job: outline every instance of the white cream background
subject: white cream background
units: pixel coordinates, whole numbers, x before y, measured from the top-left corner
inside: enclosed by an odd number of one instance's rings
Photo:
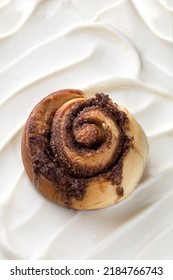
[[[0,259],[173,259],[173,159],[172,154],[173,138],[173,0],[86,0],[0,0],[0,146]],[[46,200],[34,189],[26,175],[22,164],[20,151],[21,135],[24,124],[31,110],[37,102],[48,94],[62,88],[79,88],[90,94],[97,92],[105,92],[116,102],[127,107],[143,127],[148,137],[150,149],[146,170],[139,185],[132,195],[124,201],[114,206],[102,210],[78,212],[61,207]]]

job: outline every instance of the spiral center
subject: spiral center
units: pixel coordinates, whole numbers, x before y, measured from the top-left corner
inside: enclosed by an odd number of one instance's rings
[[[93,147],[94,146],[99,144],[104,141],[104,132],[102,128],[94,124],[86,124],[88,123],[84,124],[79,128],[75,130],[74,131],[75,138],[78,143],[89,148]]]

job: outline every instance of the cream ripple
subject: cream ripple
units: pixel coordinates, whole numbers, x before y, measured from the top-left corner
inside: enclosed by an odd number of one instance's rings
[[[159,172],[168,168],[173,165],[173,159],[171,153],[170,154],[172,144],[173,142],[173,133],[170,133],[170,134],[158,136],[153,138],[149,140],[150,150],[150,156],[149,160],[151,173],[154,175],[154,174],[159,173]]]
[[[51,249],[56,247],[57,245],[57,241],[59,244],[59,237],[60,237],[66,234],[66,231],[68,231],[72,223],[72,225],[76,223],[76,219],[78,222],[80,218],[81,220],[81,213],[79,212],[73,212],[73,216],[69,219],[63,223],[63,225],[59,227],[59,225],[55,231],[54,230],[54,235],[52,235],[49,241],[44,244],[45,245],[40,248],[40,251],[34,252],[33,257],[35,259],[54,259],[53,256],[49,256],[51,255]],[[63,257],[61,258],[62,253],[63,255],[63,250],[65,250],[66,254],[68,252],[70,248],[69,249],[68,243],[64,249],[64,242],[63,244],[62,242],[60,248],[56,248],[55,251],[58,249],[59,255],[58,259],[63,259]],[[75,242],[74,235],[72,235],[73,241],[71,242]],[[57,258],[56,256],[55,259]],[[54,252],[54,249],[53,250]]]
[[[157,1],[154,1],[153,7],[146,10],[152,13],[157,13],[155,17],[160,19],[160,28],[162,29],[166,28],[166,33],[169,29],[170,35],[170,40],[161,40],[161,38],[157,36],[155,32],[148,28],[148,27],[144,22],[141,15],[137,11],[132,1],[123,0],[120,4],[102,12],[99,16],[99,21],[111,25],[119,30],[128,37],[135,46],[140,55],[142,63],[142,69],[140,77],[146,81],[156,84],[161,87],[167,87],[167,85],[162,79],[159,75],[156,78],[157,72],[157,66],[152,69],[148,66],[148,62],[145,57],[151,58],[154,63],[160,66],[160,68],[164,69],[167,71],[160,74],[165,76],[164,80],[168,83],[172,85],[171,90],[173,87],[171,80],[167,75],[167,72],[172,74],[173,70],[173,65],[170,57],[172,57],[172,17],[169,11],[170,17],[169,16],[170,22],[165,21],[162,17],[162,10],[164,7],[161,8],[160,12],[156,12],[155,6],[158,5]],[[150,5],[153,1],[137,1],[135,3],[142,7],[144,5]]]
[[[154,84],[158,84],[158,76],[159,78],[159,84],[161,87],[170,89],[172,92],[173,88],[173,84],[172,71],[169,70],[169,71],[157,62],[152,59],[152,56],[148,57],[149,56],[146,56],[145,63],[145,70],[144,68],[141,74],[141,78],[144,78],[145,76],[145,81]],[[146,74],[147,72],[147,76]]]
[[[28,259],[30,258],[25,254],[26,253],[20,251],[19,248],[19,246],[13,246],[12,241],[7,238],[6,233],[6,232],[2,230],[1,232],[1,236],[0,245],[1,249],[0,253],[3,258],[4,259],[13,260],[11,259],[18,260],[22,260],[23,258]]]
[[[109,259],[133,259],[138,252],[145,246],[149,243],[152,238],[162,230],[168,226],[172,221],[172,213],[173,207],[172,203],[173,193],[172,193],[164,197],[155,203],[154,203],[149,207],[145,210],[143,210],[141,215],[138,215],[126,224],[119,230],[114,232],[110,238],[110,236],[92,252],[89,254],[88,258],[93,259],[107,259],[109,255]],[[147,258],[150,259],[150,255],[148,255]],[[153,221],[157,221],[157,223],[153,223]],[[116,248],[116,250],[112,250],[112,248]],[[160,219],[157,218],[159,214]],[[134,227],[135,229],[135,235],[134,232]]]
[[[162,254],[162,259],[171,260],[172,260],[173,256],[172,248],[173,246],[173,238],[172,240],[173,232],[173,223],[172,223],[159,232],[159,234],[148,243],[135,257],[135,259],[148,259],[148,256],[150,256],[150,259],[156,260],[161,258],[157,256],[159,255],[160,257]]]
[[[1,190],[1,194],[0,201],[2,201],[5,199],[7,199],[14,187],[15,181],[16,183],[23,171],[23,169],[21,160],[20,145],[21,135],[21,131],[14,136],[16,137],[11,138],[10,142],[8,142],[0,153],[0,163],[1,167],[0,171],[0,175],[2,179]]]
[[[16,91],[25,86],[52,73],[77,63],[78,62],[83,61],[92,56],[92,65],[90,65],[90,74],[94,82],[94,79],[97,71],[100,77],[110,77],[114,75],[121,77],[129,77],[133,78],[137,77],[140,69],[140,63],[139,58],[135,49],[126,38],[123,37],[118,31],[100,24],[92,24],[88,25],[83,25],[71,28],[62,35],[40,45],[33,49],[9,68],[0,74],[0,77],[2,81],[1,86],[1,90],[6,92],[6,97],[10,96]],[[28,68],[32,70],[28,76]],[[98,67],[99,63],[102,59],[102,64]],[[79,72],[81,71],[80,66],[78,63]],[[9,84],[9,75],[11,77],[11,81]],[[86,68],[82,70],[86,72]],[[16,74],[16,68],[18,69]]]
[[[19,96],[25,93],[25,97],[28,96],[32,92],[34,93],[36,86],[36,88],[44,84],[44,88],[43,87],[41,95],[46,87],[47,83],[50,82],[54,81],[52,89],[52,91],[56,91],[57,88],[55,88],[55,83],[57,83],[57,86],[63,86],[60,84],[64,81],[56,79],[58,78],[56,77],[63,76],[68,74],[69,75],[68,79],[71,86],[73,86],[73,82],[76,82],[75,77],[72,76],[72,73],[76,68],[81,67],[86,63],[86,60],[92,60],[94,55],[97,49],[93,50],[92,50],[90,54],[88,54],[88,56],[83,58],[82,61],[78,60],[77,62],[71,64],[64,68],[63,67],[60,69],[49,73],[45,76],[41,77],[36,80],[33,81],[25,86],[20,88],[18,91],[14,92],[8,96],[6,96],[3,101],[2,99],[1,104],[0,103],[1,108],[6,107],[6,103],[11,102],[15,102],[14,100],[17,98],[21,99],[20,98]],[[45,97],[44,96],[43,94],[40,98],[41,98]]]
[[[172,24],[173,14],[171,10],[164,8],[166,7],[162,5],[161,6],[159,1],[152,0],[148,1],[144,1],[132,0],[133,3],[135,7],[139,13],[142,19],[153,32],[157,36],[161,38],[170,42],[173,42],[172,31]]]
[[[29,222],[30,218],[37,214],[37,213],[41,207],[44,200],[39,195],[35,189],[32,189],[32,196],[28,197],[28,200],[27,198],[28,192],[31,196],[30,187],[29,189],[28,179],[26,178],[24,170],[21,171],[23,172],[19,175],[17,180],[13,186],[13,188],[8,197],[2,205],[2,210],[4,213],[4,220],[7,226],[6,228],[10,231],[12,231],[16,228],[17,228],[22,224],[26,222],[26,221]],[[13,213],[15,210],[16,220],[10,219]],[[28,205],[26,206],[32,205],[32,209],[28,209],[30,208],[25,206]]]
[[[80,15],[81,15],[86,19],[90,19],[95,20],[99,14],[115,6],[120,4],[123,1],[121,0],[107,0],[105,4],[105,0],[95,1],[94,4],[92,0],[88,0],[87,2],[83,2],[79,0],[71,0],[71,2]]]
[[[4,7],[4,6],[8,5],[11,0],[1,0],[0,4],[0,8]]]
[[[25,80],[26,85],[20,83],[22,82],[18,80],[20,79],[16,79],[15,70],[17,66],[15,64],[14,68],[14,72],[12,71],[3,71],[1,75],[0,76],[4,78],[5,76],[5,79],[2,85],[1,86],[3,91],[3,87],[6,88],[7,88],[7,93],[5,97],[2,96],[0,102],[1,100],[0,106],[7,101],[8,103],[8,99],[13,98],[16,96],[14,95],[19,95],[24,91],[31,87],[32,87],[36,84],[40,83],[47,78],[48,79],[49,79],[62,74],[65,72],[69,71],[70,73],[74,67],[78,67],[85,63],[87,59],[90,60],[94,55],[96,51],[96,49],[93,49],[85,56],[81,58],[78,57],[78,60],[68,64],[68,65],[59,69],[55,69],[53,70],[47,71],[47,75],[45,72],[41,77],[41,75],[36,78],[35,76],[33,81],[31,76],[31,80],[27,84]],[[6,79],[8,76],[9,72],[13,72],[14,76],[13,74],[14,87],[16,85],[18,85],[19,89],[18,90],[17,87],[15,92],[14,89],[12,86],[8,85],[8,78]]]
[[[82,18],[77,14],[68,1],[50,1],[41,2],[29,20],[25,22],[24,26],[18,30],[14,36],[9,36],[8,39],[2,39],[0,47],[0,70],[5,69],[9,67],[19,59],[27,54],[31,50],[41,44],[43,44],[57,35],[59,35],[66,29],[75,25],[83,22]],[[23,2],[29,2],[24,0]]]
[[[168,167],[153,175],[149,169],[145,171],[144,175],[140,183],[140,187],[138,187],[135,194],[134,193],[133,201],[137,200],[139,209],[141,204],[142,205],[146,207],[147,205],[151,205],[151,203],[154,203],[161,198],[168,195],[168,194],[172,193],[172,190],[170,186],[170,182],[173,178],[173,165],[169,167]],[[152,184],[152,189],[151,187]]]
[[[73,259],[77,258],[86,258],[87,255],[90,256],[90,253],[93,249],[97,251],[98,248],[105,242],[116,235],[119,231],[123,230],[124,225],[128,229],[131,222],[134,218],[141,219],[141,215],[143,216],[145,211],[150,213],[150,208],[154,209],[153,205],[156,201],[165,196],[172,193],[170,186],[170,181],[172,177],[172,172],[173,168],[171,168],[168,173],[167,171],[154,179],[150,177],[150,180],[144,184],[142,184],[132,196],[122,203],[110,208],[105,211],[101,210],[96,213],[92,212],[86,214],[82,212],[82,217],[78,215],[77,219],[68,225],[68,228],[65,228],[63,232],[59,235],[57,237],[51,245],[47,254],[47,258],[54,259],[56,258],[55,250],[60,252],[60,259],[67,258]],[[84,234],[86,234],[85,239],[85,243],[80,246],[82,246],[80,251],[76,251],[75,248],[78,245],[72,240],[75,233],[75,229],[79,222],[81,225],[79,232],[80,239],[84,238]],[[63,241],[67,245],[68,251],[63,251]],[[160,182],[160,178],[162,178],[161,183],[158,188],[158,183]],[[69,230],[71,232],[71,236],[68,235]],[[75,241],[81,243],[79,239]],[[95,233],[93,236],[93,231]]]
[[[14,141],[16,138],[17,140],[19,136],[19,139],[21,139],[21,135],[25,122],[23,122],[23,124],[19,127],[17,128],[19,129],[15,129],[15,132],[13,131],[8,139],[5,140],[4,143],[1,143],[0,150],[0,154],[5,150],[3,149],[7,149],[6,148],[9,144],[11,147],[11,142],[15,142]],[[18,144],[20,141],[18,140]]]
[[[156,68],[157,68],[161,71],[162,71],[163,74],[165,71],[165,75],[166,74],[171,78],[173,78],[173,74],[172,71],[170,71],[166,69],[162,66],[157,63],[158,62],[153,61],[151,57],[146,57],[152,64],[156,66]]]
[[[5,38],[11,35],[21,28],[27,20],[32,14],[36,8],[39,2],[43,1],[41,0],[32,0],[28,1],[18,0],[12,0],[14,1],[9,1],[5,3],[6,5],[0,7],[0,39]]]
[[[61,208],[58,210],[56,205],[44,200],[34,188],[33,189],[30,182],[28,185],[28,180],[25,176],[21,176],[16,184],[13,189],[8,199],[2,206],[2,219],[3,231],[0,238],[4,244],[10,243],[11,249],[19,246],[20,250],[18,251],[25,252],[27,257],[42,249],[50,243],[49,239],[51,240],[53,234],[61,230],[61,223],[63,228],[65,223],[71,222],[72,218],[77,213]],[[51,230],[45,235],[44,233],[48,226]],[[12,217],[15,211],[15,219]],[[27,234],[23,233],[27,230]],[[57,217],[57,210],[59,214]],[[33,250],[32,245],[35,249]],[[6,246],[8,249],[8,245]]]
[[[143,126],[145,130],[147,130],[148,137],[149,136],[155,134],[160,134],[164,125],[164,130],[168,130],[172,128],[172,118],[173,113],[171,109],[173,105],[173,103],[163,100],[163,105],[159,102],[163,99],[161,97],[161,100],[156,100],[149,106],[148,107],[148,111],[146,108],[141,111],[135,112],[134,115]],[[165,109],[165,105],[167,106],[165,103],[169,104],[168,106],[168,110],[166,112]]]
[[[173,4],[172,0],[158,0],[162,5],[171,11],[173,11]]]

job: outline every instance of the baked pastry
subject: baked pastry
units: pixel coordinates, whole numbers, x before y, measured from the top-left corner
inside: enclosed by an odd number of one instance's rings
[[[25,169],[31,181],[42,194],[49,199],[61,205],[76,209],[93,209],[104,208],[124,199],[133,191],[140,179],[145,166],[148,150],[148,143],[144,131],[127,109],[112,102],[110,98],[104,94],[97,94],[91,98],[87,98],[83,92],[79,90],[66,89],[58,91],[49,95],[38,103],[31,113],[26,123],[22,139],[22,156]]]

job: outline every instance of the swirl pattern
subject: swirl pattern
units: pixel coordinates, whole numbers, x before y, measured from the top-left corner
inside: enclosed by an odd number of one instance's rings
[[[49,199],[69,207],[77,208],[77,209],[84,206],[74,206],[72,200],[83,201],[88,188],[93,182],[97,183],[99,189],[100,181],[108,182],[115,188],[118,199],[124,196],[124,190],[121,184],[123,179],[123,163],[130,149],[134,149],[134,135],[131,134],[127,114],[122,110],[105,94],[96,94],[95,97],[87,98],[81,91],[73,90],[61,90],[50,95],[44,99],[35,107],[30,116],[26,126],[22,148],[24,149],[23,157],[25,166],[27,171],[26,162],[30,161],[33,171],[33,176],[29,175],[36,186],[41,189],[43,184],[40,180],[40,174],[51,182],[54,195],[48,195]],[[43,192],[47,197],[47,186]]]

